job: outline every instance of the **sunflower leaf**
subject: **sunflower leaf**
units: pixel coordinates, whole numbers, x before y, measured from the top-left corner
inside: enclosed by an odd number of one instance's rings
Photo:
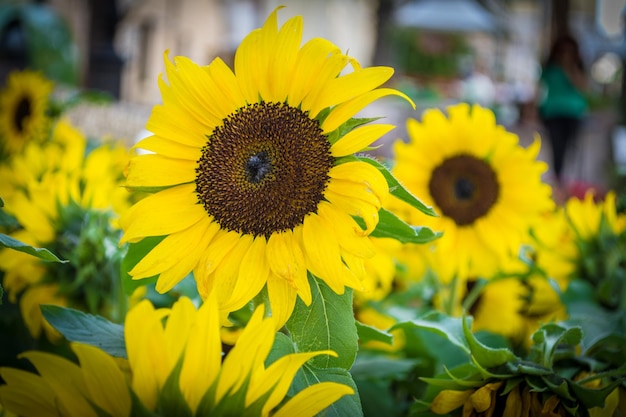
[[[96,316],[73,309],[54,305],[41,305],[41,310],[46,320],[68,340],[72,342],[78,342],[94,346],[115,357],[127,358],[123,326],[112,322],[100,316]]]
[[[372,326],[356,321],[356,326],[360,344],[363,344],[372,341],[376,341],[391,345],[393,341],[393,335],[385,331],[380,330]]]
[[[442,232],[435,232],[427,227],[409,225],[393,213],[383,208],[379,209],[379,221],[376,227],[369,236],[384,238],[392,238],[403,243],[410,243],[421,244],[430,242],[442,236]],[[360,218],[356,220],[363,228],[365,224]]]
[[[470,317],[464,316],[463,319],[463,330],[472,355],[479,365],[485,368],[491,368],[502,365],[510,361],[514,361],[518,359],[510,349],[506,348],[493,348],[481,343],[471,331],[471,322],[468,323]]]
[[[166,237],[164,236],[160,236],[158,237],[147,237],[138,242],[129,244],[121,263],[121,274],[125,293],[130,296],[136,288],[146,285],[154,283],[157,281],[158,275],[138,280],[134,280],[129,273],[135,266],[142,259],[159,243]]]
[[[438,311],[430,311],[419,318],[414,320],[397,323],[389,329],[390,331],[399,328],[421,328],[439,334],[448,340],[453,344],[459,347],[465,352],[470,354],[470,349],[464,334],[463,325],[461,318],[454,318]]]
[[[357,127],[377,120],[381,119],[381,117],[373,117],[371,118],[351,118],[328,135],[328,140],[331,145],[333,144],[352,130]]]
[[[373,158],[365,156],[356,156],[360,161],[368,163],[378,169],[384,176],[389,186],[390,193],[397,198],[409,204],[413,207],[425,214],[436,217],[438,216],[431,206],[427,206],[403,186],[384,165]]]
[[[0,248],[8,248],[13,249],[17,251],[23,252],[36,257],[45,262],[54,262],[67,263],[67,260],[62,260],[55,255],[47,249],[43,248],[37,248],[20,241],[10,236],[4,234],[0,234]]]
[[[576,346],[582,341],[582,332],[581,327],[570,325],[566,323],[559,324],[552,322],[545,324],[541,327],[532,335],[532,339],[535,343],[532,354],[536,362],[547,368],[552,369],[554,358],[557,348],[561,349],[568,346]]]
[[[311,306],[307,306],[298,298],[292,315],[286,324],[297,350],[301,352],[309,352],[323,350],[331,350],[337,353],[338,357],[323,355],[311,359],[310,363],[320,368],[340,367],[349,370],[353,363],[358,349],[358,336],[354,316],[352,302],[352,290],[347,288],[342,296],[337,294],[321,280],[309,273],[309,283],[312,294]]]

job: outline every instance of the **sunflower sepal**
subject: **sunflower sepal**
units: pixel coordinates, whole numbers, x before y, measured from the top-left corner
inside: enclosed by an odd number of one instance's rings
[[[371,237],[384,238],[392,238],[400,242],[405,243],[424,244],[432,241],[442,236],[443,232],[436,232],[429,228],[424,226],[416,226],[410,225],[401,219],[392,212],[382,208],[378,212],[379,216],[379,220],[375,228],[370,234]],[[366,228],[365,222],[362,218],[354,216],[355,220],[364,231]]]
[[[360,161],[365,162],[377,168],[383,175],[389,186],[389,192],[395,197],[407,203],[421,212],[429,216],[438,217],[438,215],[431,206],[425,204],[415,196],[397,180],[393,174],[382,164],[374,158],[369,156],[357,155],[359,156],[354,156]]]
[[[381,119],[384,117],[371,117],[369,118],[352,118],[347,121],[332,132],[328,134],[327,139],[331,145],[335,143],[349,132],[358,127]],[[322,124],[323,120],[319,123]]]
[[[181,356],[166,380],[159,394],[157,408],[159,415],[168,416],[193,417],[193,413],[182,394],[179,381],[183,363],[183,357]]]
[[[112,356],[120,358],[127,358],[126,345],[124,339],[124,328],[121,324],[114,323],[101,316],[89,314],[72,308],[53,305],[42,305],[41,310],[45,319],[70,342],[77,342],[97,347]]]

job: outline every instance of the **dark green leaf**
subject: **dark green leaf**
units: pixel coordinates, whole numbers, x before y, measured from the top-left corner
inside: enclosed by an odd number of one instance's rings
[[[404,243],[410,243],[421,244],[430,242],[442,236],[442,232],[433,232],[430,228],[418,226],[413,226],[408,224],[399,218],[393,213],[383,208],[379,209],[379,221],[375,229],[371,234],[372,237],[387,238],[392,238]],[[358,219],[359,222],[363,228],[364,223]]]
[[[312,304],[308,307],[298,298],[295,308],[286,326],[298,351],[303,352],[309,352],[329,349],[337,353],[338,357],[323,355],[311,359],[311,364],[319,368],[341,367],[347,370],[351,367],[354,361],[358,347],[358,337],[355,322],[352,303],[352,289],[346,288],[344,295],[338,295],[321,280],[316,278],[309,274],[309,282],[312,293]]]
[[[399,380],[405,378],[410,371],[414,368],[419,361],[418,359],[399,359],[375,355],[369,355],[365,357],[359,355],[350,371],[355,380],[370,380],[395,379]]]
[[[393,175],[388,169],[375,159],[364,156],[359,156],[358,159],[371,165],[378,169],[384,176],[389,186],[390,193],[397,198],[409,204],[413,207],[426,214],[432,216],[438,216],[432,207],[426,205],[404,187]]]
[[[191,417],[193,414],[181,391],[179,382],[183,361],[181,357],[173,370],[169,375],[159,394],[157,409],[161,412],[159,414],[164,416]]]
[[[433,311],[426,314],[419,319],[398,323],[391,328],[390,331],[399,328],[405,329],[416,328],[424,329],[433,332],[442,336],[450,342],[460,348],[469,355],[470,349],[464,334],[462,318],[454,318],[437,311]]]
[[[36,248],[32,246],[13,238],[13,237],[4,234],[0,234],[0,247],[8,248],[13,249],[17,251],[23,252],[36,257],[43,261],[48,262],[59,262],[64,263],[69,262],[66,260],[61,260],[55,255],[47,249],[43,248]]]
[[[535,344],[533,348],[535,353],[535,361],[543,366],[547,368],[552,369],[556,349],[561,345],[565,345],[574,346],[580,343],[582,336],[581,328],[577,326],[570,326],[565,324],[561,325],[556,323],[546,323],[533,334],[532,338]]]
[[[471,331],[471,321],[469,317],[465,316],[463,318],[463,330],[470,349],[471,354],[480,366],[484,368],[490,368],[502,365],[507,362],[517,360],[517,358],[511,350],[507,348],[492,348],[480,342]]]
[[[360,345],[372,341],[377,341],[385,343],[391,345],[393,341],[393,335],[387,332],[378,329],[372,326],[356,321],[356,326]]]
[[[124,326],[111,322],[100,316],[96,316],[79,311],[74,309],[52,305],[42,305],[41,309],[45,319],[67,339],[72,342],[79,342],[97,347],[111,355],[117,357],[126,358],[127,354],[125,345],[124,332]]]
[[[128,244],[127,252],[124,256],[121,263],[121,275],[125,291],[127,295],[131,295],[136,288],[149,284],[155,283],[159,275],[138,280],[133,280],[129,273],[153,248],[165,238],[165,236],[160,236],[158,237],[147,237],[136,243],[132,243]]]
[[[624,377],[613,381],[602,388],[594,389],[585,386],[574,382],[570,382],[570,386],[575,396],[586,408],[603,407],[607,396],[618,386],[624,383]]]

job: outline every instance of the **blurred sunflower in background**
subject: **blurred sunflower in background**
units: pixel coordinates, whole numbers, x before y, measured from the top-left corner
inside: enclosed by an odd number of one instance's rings
[[[402,257],[413,257],[417,251],[426,252],[422,256],[436,272],[441,283],[453,285],[451,297],[455,305],[462,299],[468,280],[491,277],[510,261],[518,257],[521,246],[528,241],[530,225],[535,224],[542,214],[554,208],[550,186],[542,182],[541,177],[548,167],[545,163],[536,159],[541,145],[538,139],[526,149],[519,145],[517,136],[496,123],[493,112],[480,106],[461,103],[447,108],[447,115],[437,109],[430,109],[424,112],[421,122],[410,118],[407,122],[409,143],[399,141],[394,144],[395,162],[391,171],[410,191],[419,196],[438,213],[440,217],[427,217],[397,199],[389,199],[389,208],[411,224],[422,224],[443,233],[443,237],[428,245],[412,245],[402,252]]]
[[[309,359],[321,355],[336,355],[331,351],[304,352],[288,354],[274,360],[268,360],[274,341],[276,325],[272,317],[264,317],[264,306],[257,308],[233,348],[226,354],[222,353],[219,312],[216,302],[206,302],[197,309],[189,298],[181,297],[170,308],[155,309],[148,300],[143,300],[127,313],[124,330],[127,359],[122,370],[111,356],[95,347],[73,343],[72,348],[78,359],[78,364],[49,353],[32,351],[21,354],[35,366],[37,373],[4,367],[0,369],[0,375],[7,383],[0,386],[0,400],[6,409],[25,417],[48,415],[86,416],[109,415],[113,416],[150,415],[167,416],[176,415],[315,416],[341,397],[355,393],[349,386],[333,382],[320,382],[295,393],[288,393],[292,381],[300,367]]]
[[[315,38],[300,46],[303,27],[301,15],[289,19],[279,29],[276,9],[261,28],[250,33],[242,42],[235,55],[234,72],[218,58],[204,68],[181,56],[165,62],[168,83],[159,81],[164,104],[155,106],[146,128],[155,134],[143,140],[136,146],[151,152],[131,159],[126,185],[130,188],[159,190],[132,207],[120,221],[124,231],[123,242],[138,242],[149,236],[164,237],[130,272],[134,280],[159,275],[156,291],[167,292],[192,270],[202,298],[214,292],[224,316],[243,307],[266,287],[273,316],[281,326],[292,313],[297,296],[308,305],[311,301],[308,272],[325,281],[332,290],[341,295],[346,287],[363,289],[364,260],[376,253],[368,235],[378,224],[378,212],[390,191],[384,177],[376,168],[351,156],[393,129],[393,125],[353,123],[351,118],[372,101],[388,95],[407,96],[393,89],[378,88],[394,74],[389,67],[361,68],[356,60],[342,53],[339,48],[325,39]],[[363,218],[363,229],[352,216]]]
[[[65,305],[118,320],[122,320],[126,306],[121,289],[120,266],[122,253],[117,246],[122,232],[115,224],[117,218],[130,204],[127,191],[123,187],[123,170],[129,160],[129,152],[120,142],[100,143],[89,151],[86,137],[64,119],[55,125],[50,141],[45,144],[29,143],[22,155],[15,155],[9,163],[2,168],[5,212],[15,218],[15,226],[7,233],[12,237],[33,246],[47,248],[68,263],[46,263],[24,253],[4,249],[0,251],[0,269],[3,273],[2,285],[12,303],[19,302],[21,316],[31,335],[38,339],[43,329],[51,340],[58,340],[59,334],[42,319],[39,304]]]
[[[6,86],[0,91],[0,152],[9,155],[21,151],[29,141],[40,141],[46,138],[46,130],[49,126],[49,119],[47,113],[50,95],[53,90],[54,84],[39,72],[30,70],[15,71],[8,75]]]

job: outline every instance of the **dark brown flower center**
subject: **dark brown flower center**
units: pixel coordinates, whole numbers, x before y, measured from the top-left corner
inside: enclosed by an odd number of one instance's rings
[[[436,204],[444,215],[453,219],[458,226],[468,226],[487,214],[498,198],[500,187],[495,173],[490,165],[486,162],[469,155],[460,154],[447,159],[433,170],[429,184],[429,191]]]
[[[18,103],[14,114],[13,123],[16,130],[21,133],[24,131],[26,119],[32,114],[32,105],[30,99],[27,97],[22,97]]]
[[[222,125],[215,129],[204,147],[196,169],[196,190],[201,204],[223,229],[269,238],[273,233],[290,229],[303,223],[305,215],[317,211],[318,204],[322,199],[334,160],[330,153],[330,144],[323,134],[318,121],[309,118],[307,113],[282,103],[262,103],[249,105],[226,118]]]

